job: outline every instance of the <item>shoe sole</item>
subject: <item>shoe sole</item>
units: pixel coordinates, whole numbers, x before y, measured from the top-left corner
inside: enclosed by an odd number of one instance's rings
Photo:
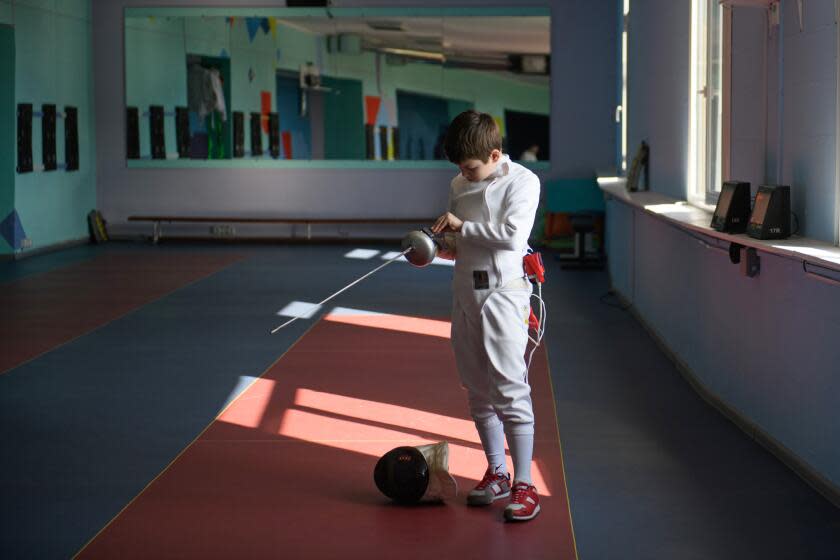
[[[541,509],[539,503],[535,509],[530,516],[517,516],[513,511],[505,510],[504,515],[505,519],[512,522],[523,521],[527,521],[532,519],[538,515]]]
[[[496,501],[510,496],[510,491],[498,495],[488,501],[487,501],[485,496],[477,497],[474,498],[468,495],[467,500],[467,504],[471,506],[483,506],[490,505]]]

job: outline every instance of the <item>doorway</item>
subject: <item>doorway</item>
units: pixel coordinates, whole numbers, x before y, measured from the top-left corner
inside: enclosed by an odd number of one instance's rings
[[[298,75],[292,73],[278,72],[276,78],[276,109],[279,117],[282,153],[284,159],[312,159],[311,138],[311,125],[309,115],[300,116],[301,98],[303,94],[300,89]]]
[[[358,80],[329,77],[325,76],[321,81],[324,86],[333,90],[323,95],[325,136],[324,143],[325,159],[360,160],[366,159],[366,148],[362,96],[362,82]]]
[[[538,146],[539,150],[537,154],[537,160],[548,160],[550,155],[549,116],[540,114],[508,110],[506,108],[505,113],[506,143],[506,150],[512,159],[516,160],[520,159],[524,151],[534,145]]]

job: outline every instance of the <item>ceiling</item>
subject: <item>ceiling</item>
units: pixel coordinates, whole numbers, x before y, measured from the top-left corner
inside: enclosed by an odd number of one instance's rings
[[[457,57],[504,58],[511,54],[550,54],[550,18],[546,16],[530,16],[522,17],[498,16],[494,17],[444,17],[326,18],[278,18],[279,22],[315,34],[328,35],[340,33],[351,33],[361,35],[366,48],[379,48],[388,47],[429,51]],[[374,29],[372,25],[380,27],[397,27],[403,30],[386,30]]]

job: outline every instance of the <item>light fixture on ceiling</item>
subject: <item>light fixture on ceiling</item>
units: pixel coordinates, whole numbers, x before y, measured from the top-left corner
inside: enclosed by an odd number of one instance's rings
[[[401,32],[405,31],[405,29],[402,22],[394,20],[375,20],[367,22],[368,26],[373,29],[379,31],[384,31]]]
[[[548,75],[550,71],[549,67],[550,63],[550,59],[548,55],[522,54],[524,55],[510,55],[509,58],[511,71],[515,73],[541,75]]]
[[[443,63],[446,59],[445,55],[441,53],[411,49],[395,48],[387,47],[385,48],[379,48],[380,52],[396,55],[403,56],[407,58],[418,59]]]

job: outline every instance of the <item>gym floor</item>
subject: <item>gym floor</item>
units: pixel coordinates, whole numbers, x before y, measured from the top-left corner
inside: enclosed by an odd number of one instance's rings
[[[286,319],[277,313],[293,302],[316,302],[381,263],[390,246],[370,245],[366,258],[347,258],[353,246],[200,245],[169,242],[159,246],[125,243],[83,247],[1,264],[0,428],[6,453],[1,463],[2,558],[210,558],[279,556],[293,558],[394,558],[474,558],[826,558],[840,558],[840,511],[700,398],[632,316],[609,297],[607,273],[562,271],[550,256],[544,294],[549,308],[545,349],[537,353],[531,374],[538,426],[534,473],[543,496],[543,513],[530,524],[503,524],[500,508],[473,509],[459,501],[409,509],[392,505],[373,486],[372,469],[378,455],[398,445],[447,440],[451,448],[450,468],[464,491],[483,474],[482,456],[456,376],[448,335],[451,267],[434,265],[419,270],[399,261],[341,295],[309,319],[299,321],[272,336],[267,331]]]

